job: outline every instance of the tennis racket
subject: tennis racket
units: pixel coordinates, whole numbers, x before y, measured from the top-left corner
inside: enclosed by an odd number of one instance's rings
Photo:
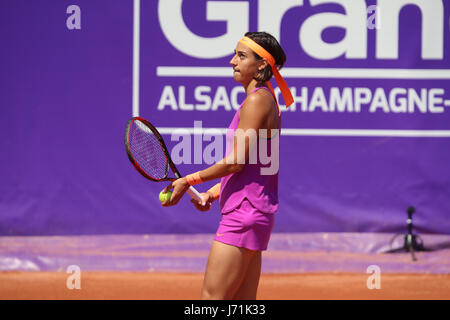
[[[143,118],[139,117],[133,117],[127,122],[125,133],[125,144],[126,152],[130,161],[139,173],[149,180],[158,182],[165,181],[173,181],[182,177],[172,161],[167,148],[159,132],[150,122]],[[187,192],[194,200],[203,201],[200,193],[191,185]],[[169,177],[169,166],[176,177]]]

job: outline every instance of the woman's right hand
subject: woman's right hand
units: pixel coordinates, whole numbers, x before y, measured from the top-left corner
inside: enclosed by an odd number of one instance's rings
[[[194,199],[191,199],[191,201],[194,205],[199,211],[208,211],[211,209],[211,205],[214,200],[212,195],[209,193],[200,193],[201,196],[205,205],[202,205],[202,202]]]

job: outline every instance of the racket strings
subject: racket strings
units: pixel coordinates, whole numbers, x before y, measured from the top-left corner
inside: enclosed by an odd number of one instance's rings
[[[148,127],[138,120],[135,120],[132,124],[130,130],[129,143],[130,149],[137,164],[150,176],[159,180],[164,178],[167,176],[169,167],[168,162],[161,145],[156,135]]]

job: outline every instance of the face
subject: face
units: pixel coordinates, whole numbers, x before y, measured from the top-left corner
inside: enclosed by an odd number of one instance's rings
[[[230,62],[233,67],[234,72],[233,74],[235,81],[239,82],[245,85],[246,84],[250,83],[258,72],[266,67],[267,63],[264,59],[262,60],[257,60],[254,54],[249,47],[242,43],[238,42],[234,52],[234,56]]]

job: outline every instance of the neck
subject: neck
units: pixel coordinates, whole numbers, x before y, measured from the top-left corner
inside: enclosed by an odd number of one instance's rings
[[[257,80],[253,79],[246,85],[244,84],[245,91],[247,96],[254,90],[259,87],[265,87],[267,86],[266,83],[262,82],[258,82]]]

